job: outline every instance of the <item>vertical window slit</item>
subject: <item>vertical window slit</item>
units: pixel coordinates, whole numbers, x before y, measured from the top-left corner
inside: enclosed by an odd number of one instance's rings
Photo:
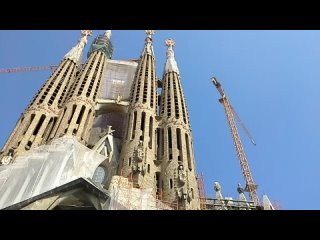
[[[140,139],[141,140],[143,141],[144,139],[144,135],[145,123],[146,113],[144,112],[142,112],[141,121],[141,127],[140,128],[142,132],[142,136],[141,134]]]
[[[190,147],[189,138],[187,134],[185,134],[186,141],[187,155],[188,167],[190,171],[192,170],[192,166],[190,152]]]
[[[33,134],[34,136],[37,135],[46,117],[44,114],[42,114],[40,119],[35,129],[34,130]]]
[[[152,140],[153,132],[153,119],[150,115],[149,122],[149,147],[151,150],[152,146],[152,142],[153,138]]]
[[[135,137],[136,124],[137,120],[137,113],[135,110],[134,115],[133,125],[132,132],[132,139],[136,138]]]
[[[169,160],[172,160],[173,156],[172,155],[172,134],[171,127],[169,127],[168,130],[168,142],[169,150],[168,148],[169,152]]]
[[[76,124],[80,124],[81,121],[83,117],[85,110],[86,107],[84,106],[82,106],[79,114],[77,119]]]

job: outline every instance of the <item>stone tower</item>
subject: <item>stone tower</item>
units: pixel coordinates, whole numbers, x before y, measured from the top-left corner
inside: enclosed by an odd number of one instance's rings
[[[58,67],[44,84],[28,106],[23,114],[22,114],[9,138],[4,146],[0,156],[0,161],[4,164],[9,164],[11,161],[13,156],[36,147],[46,142],[53,127],[56,123],[60,107],[64,104],[67,92],[74,81],[82,56],[83,49],[87,42],[87,37],[92,34],[90,30],[82,30],[82,37],[76,46],[71,49],[65,56]]]
[[[63,109],[60,113],[54,129],[51,134],[50,139],[60,137],[66,134],[76,136],[78,141],[86,145],[90,135],[90,131],[92,127],[95,116],[95,107],[97,95],[101,86],[101,82],[106,64],[106,60],[111,58],[113,50],[112,45],[110,40],[111,36],[111,31],[109,30],[102,35],[96,37],[89,51],[87,60],[80,73],[74,82],[69,92]]]
[[[160,173],[156,164],[155,165],[156,155],[155,134],[155,130],[157,126],[156,120],[157,104],[157,83],[154,52],[152,44],[152,35],[154,34],[154,30],[145,30],[147,36],[145,40],[145,45],[141,55],[131,92],[130,104],[128,112],[128,121],[127,130],[121,153],[120,160],[119,174],[126,177],[132,177],[134,185],[138,187],[148,188],[152,188],[156,191],[159,187],[159,181]]]
[[[181,84],[179,70],[175,61],[173,47],[175,43],[171,38],[165,41],[167,48],[167,56],[162,83],[163,85],[160,104],[160,116],[161,120],[159,124],[160,133],[159,136],[160,147],[158,149],[158,157],[161,162],[161,172],[160,179],[162,187],[162,197],[164,202],[171,202],[178,200],[183,209],[200,209],[199,194],[196,176],[192,138],[188,112]]]
[[[175,43],[172,39],[166,40],[167,50],[167,57],[162,81],[157,79],[153,43],[154,30],[146,30],[145,44],[139,60],[134,60],[134,69],[131,61],[119,61],[111,60],[113,49],[110,39],[111,31],[109,30],[95,38],[88,53],[88,57],[83,67],[79,68],[84,48],[87,43],[87,37],[93,33],[89,30],[82,30],[82,37],[79,42],[64,58],[52,75],[46,82],[22,115],[0,154],[0,164],[8,164],[21,153],[44,144],[49,144],[51,140],[67,135],[74,136],[81,143],[96,150],[96,146],[103,148],[105,156],[109,158],[109,162],[104,164],[99,171],[105,167],[109,180],[104,183],[106,188],[118,169],[118,175],[129,178],[135,188],[153,188],[153,195],[157,195],[165,204],[178,203],[179,209],[200,209],[199,191],[197,182],[191,128],[186,103],[182,89],[179,70],[175,60],[173,48]],[[118,94],[116,99],[103,95],[102,86],[115,92],[126,94],[126,98],[122,100],[122,95]],[[111,125],[121,126],[116,131],[122,130],[126,133],[120,137],[113,136]],[[98,123],[98,114],[110,114],[97,125],[96,129],[93,128],[94,122]],[[120,117],[112,118],[117,108],[121,109]],[[107,135],[102,137],[100,129],[108,129]],[[158,96],[158,88],[162,88],[161,96]],[[130,99],[127,97],[131,86]]]

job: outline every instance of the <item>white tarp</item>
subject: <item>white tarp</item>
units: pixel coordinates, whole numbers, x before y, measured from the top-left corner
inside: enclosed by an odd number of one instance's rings
[[[26,200],[72,181],[79,178],[92,178],[96,169],[105,159],[105,157],[79,143],[74,137],[66,136],[55,140],[49,145],[44,145],[29,151],[22,155],[16,158],[13,164],[6,166],[0,166],[0,210],[12,205]]]

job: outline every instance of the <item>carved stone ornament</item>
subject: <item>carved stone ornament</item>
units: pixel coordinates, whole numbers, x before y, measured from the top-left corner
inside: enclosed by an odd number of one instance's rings
[[[5,156],[1,159],[0,164],[1,165],[9,165],[12,160],[12,156]]]
[[[87,36],[91,36],[92,34],[92,30],[81,30],[82,35]]]

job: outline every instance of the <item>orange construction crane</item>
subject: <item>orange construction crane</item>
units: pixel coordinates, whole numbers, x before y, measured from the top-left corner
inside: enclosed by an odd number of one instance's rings
[[[211,77],[212,81],[222,98],[218,101],[223,104],[227,118],[231,131],[232,136],[236,150],[238,158],[240,161],[241,168],[246,182],[245,190],[248,191],[251,199],[255,204],[255,205],[259,205],[259,201],[257,193],[257,185],[254,184],[253,178],[250,171],[249,166],[241,141],[235,122],[234,118],[234,114],[241,124],[241,125],[245,130],[249,137],[252,143],[255,145],[255,143],[252,137],[249,132],[241,121],[239,117],[235,112],[232,107],[221,86],[221,85],[215,77]]]
[[[47,66],[42,66],[24,67],[20,67],[5,69],[0,69],[0,74],[9,73],[29,72],[36,71],[40,71],[49,70],[53,71],[59,66],[57,65],[49,65]],[[79,69],[81,69],[82,68],[84,64],[80,64]]]
[[[202,173],[198,175],[197,178],[198,187],[199,191],[200,207],[201,210],[205,210],[207,209],[206,204],[206,196],[204,184],[204,177],[203,173]]]
[[[41,66],[25,67],[21,67],[6,69],[0,69],[0,74],[5,73],[13,73],[24,72],[37,71],[50,70],[54,70],[59,66],[57,65],[50,65],[48,66]]]

